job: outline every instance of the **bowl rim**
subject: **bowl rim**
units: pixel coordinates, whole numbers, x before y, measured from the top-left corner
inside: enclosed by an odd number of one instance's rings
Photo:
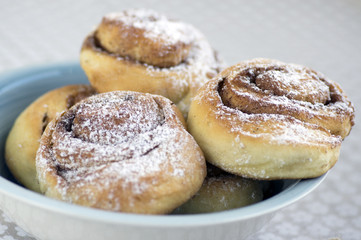
[[[197,214],[181,215],[151,215],[127,213],[121,213],[91,208],[68,203],[58,200],[49,198],[40,194],[27,189],[12,182],[0,176],[0,194],[33,207],[38,208],[52,212],[62,214],[70,217],[114,224],[136,225],[149,226],[177,227],[210,225],[244,220],[254,218],[274,212],[291,204],[304,197],[318,186],[326,177],[327,173],[317,178],[300,180],[294,183],[280,193],[270,198],[254,204],[240,208],[228,210],[220,212]]]
[[[6,197],[13,199],[33,207],[64,215],[75,218],[111,224],[115,224],[145,226],[150,227],[154,226],[163,227],[197,227],[207,225],[207,226],[244,220],[258,217],[262,215],[269,214],[287,206],[297,201],[305,196],[319,186],[326,177],[327,173],[317,178],[297,180],[281,192],[265,200],[245,207],[218,212],[210,213],[182,215],[151,215],[113,212],[76,205],[49,198],[40,194],[27,189],[1,176],[0,177],[0,194]],[[23,81],[19,81],[26,76],[28,81],[36,80],[37,76],[50,76],[61,74],[64,70],[68,71],[79,70],[80,64],[75,61],[70,61],[66,62],[50,63],[40,65],[36,65],[3,72],[0,73],[0,97],[7,88],[15,87]]]

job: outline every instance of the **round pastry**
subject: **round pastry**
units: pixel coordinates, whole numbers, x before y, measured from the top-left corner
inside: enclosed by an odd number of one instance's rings
[[[42,137],[36,159],[36,164],[41,190],[47,196],[80,205],[114,211],[150,214],[161,214],[170,212],[193,196],[201,186],[206,174],[205,160],[202,152],[191,135],[185,130],[183,117],[175,105],[168,99],[161,96],[127,91],[115,91],[92,96],[74,106],[62,114],[49,124]]]
[[[198,30],[188,24],[171,20],[166,17],[151,10],[135,9],[116,13],[111,13],[103,17],[102,21],[95,31],[86,38],[81,49],[80,62],[93,87],[99,92],[105,92],[117,90],[126,90],[156,94],[167,97],[177,105],[186,117],[191,99],[195,94],[199,87],[218,73],[222,64],[206,39]]]
[[[59,113],[69,108],[77,102],[95,93],[95,92],[89,85],[70,85],[47,92],[36,100],[21,113],[16,120],[7,138],[5,149],[5,157],[7,165],[14,176],[18,181],[26,187],[34,191],[40,192],[39,184],[36,176],[35,159],[39,145],[39,141],[44,130],[48,123]]]
[[[339,85],[320,74],[308,68],[293,64],[287,64],[276,60],[260,59],[255,59],[240,63],[225,70],[201,88],[191,105],[188,120],[188,128],[202,149],[208,161],[224,170],[241,176],[258,179],[310,178],[322,175],[334,165],[338,158],[341,143],[343,138],[348,135],[353,124],[354,110],[352,105],[343,92]]]
[[[207,176],[202,186],[195,196],[174,211],[175,214],[186,214],[207,213],[228,210],[242,207],[256,203],[263,199],[263,187],[261,182],[259,181],[243,178],[235,175],[229,174],[218,169],[214,170],[216,168],[208,164],[207,169]]]

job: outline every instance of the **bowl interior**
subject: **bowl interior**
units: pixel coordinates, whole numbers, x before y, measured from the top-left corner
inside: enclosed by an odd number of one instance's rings
[[[181,225],[188,224],[198,224],[205,223],[210,221],[210,215],[216,215],[217,217],[211,220],[214,222],[227,220],[245,219],[264,214],[269,213],[296,201],[307,194],[319,185],[326,176],[305,180],[293,180],[271,181],[266,194],[266,199],[262,202],[238,209],[209,214],[157,216],[143,216],[132,214],[125,214],[115,213],[82,207],[56,201],[32,192],[20,186],[12,176],[5,164],[4,155],[4,146],[9,131],[14,121],[21,111],[27,107],[31,102],[44,93],[55,88],[66,85],[80,83],[88,83],[87,78],[78,63],[65,63],[24,69],[14,72],[7,73],[0,75],[0,114],[1,118],[0,125],[0,191],[5,195],[15,196],[23,199],[26,204],[31,204],[73,215],[75,213],[79,216],[83,215],[87,218],[102,219],[115,222],[134,222],[145,224]]]

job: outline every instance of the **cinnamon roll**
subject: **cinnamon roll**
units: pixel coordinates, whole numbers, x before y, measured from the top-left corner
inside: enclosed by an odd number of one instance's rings
[[[256,203],[263,200],[263,185],[260,181],[244,178],[234,175],[225,172],[209,164],[207,166],[207,176],[203,183],[203,184],[199,191],[188,201],[174,211],[174,214],[189,214],[206,213],[222,211],[243,207]]]
[[[212,80],[205,84],[198,93],[191,105],[188,121],[189,130],[203,150],[208,161],[226,171],[246,177],[258,179],[310,178],[322,175],[334,165],[338,158],[342,140],[348,135],[353,124],[354,114],[354,108],[338,84],[330,80],[321,74],[303,66],[265,59],[255,59],[240,63],[225,70]]]
[[[116,91],[95,95],[75,105],[69,110],[63,113],[48,125],[41,139],[36,159],[36,164],[41,190],[47,196],[80,205],[114,211],[150,214],[161,214],[170,212],[193,196],[201,186],[206,174],[205,160],[202,152],[191,135],[184,128],[184,120],[180,112],[171,101],[161,96],[127,91]]]
[[[39,146],[39,141],[44,130],[48,123],[59,113],[69,108],[77,102],[95,93],[95,92],[89,85],[70,85],[47,92],[32,103],[18,116],[7,138],[5,149],[5,157],[7,165],[14,176],[20,183],[31,190],[39,192],[40,190],[36,175],[35,160],[37,150]]]
[[[177,105],[186,117],[191,99],[199,88],[203,84],[218,73],[223,63],[218,58],[215,52],[202,34],[191,25],[178,21],[170,20],[165,16],[151,10],[139,9],[132,9],[118,13],[110,13],[103,17],[102,21],[95,31],[86,38],[81,49],[80,62],[93,87],[99,92],[105,92],[117,90],[126,90],[156,94],[167,97]]]

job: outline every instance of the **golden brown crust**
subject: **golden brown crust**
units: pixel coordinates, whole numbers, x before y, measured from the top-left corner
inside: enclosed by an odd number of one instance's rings
[[[263,199],[263,186],[261,181],[247,179],[227,173],[209,164],[207,166],[207,176],[200,190],[187,202],[175,210],[174,214],[191,214],[215,212],[233,209],[242,207],[256,203]]]
[[[177,105],[186,117],[191,100],[200,86],[217,74],[223,65],[208,42],[200,32],[192,27],[183,23],[171,21],[155,13],[151,12],[157,18],[162,19],[161,23],[157,21],[151,21],[149,16],[143,19],[139,16],[138,24],[126,24],[126,28],[121,22],[123,13],[108,15],[98,29],[86,38],[81,49],[80,62],[93,87],[99,92],[107,92],[117,90],[126,90],[156,94],[167,97]],[[174,61],[170,67],[159,63],[161,58],[166,58],[165,64]],[[139,30],[137,25],[147,25],[147,31]],[[142,16],[141,11],[134,11],[133,14]],[[142,35],[150,35],[149,39]],[[179,27],[174,27],[170,22]],[[172,42],[171,46],[166,42]],[[144,59],[140,56],[144,53]],[[174,57],[175,61],[169,59]],[[116,43],[120,44],[115,47]],[[136,31],[141,31],[141,34]]]
[[[175,21],[171,21],[164,16],[150,10],[145,10],[139,9],[137,10],[130,10],[119,13],[112,13],[104,16],[101,23],[95,32],[95,36],[101,46],[109,52],[118,54],[123,57],[128,57],[134,60],[151,65],[159,67],[170,67],[178,65],[187,58],[194,38],[193,30],[191,26]]]
[[[116,91],[97,95],[89,98],[79,103],[50,123],[42,136],[36,162],[41,190],[48,196],[81,205],[115,211],[151,214],[157,214],[168,213],[186,201],[199,190],[205,176],[205,162],[202,152],[192,137],[184,128],[184,122],[177,108],[167,99],[160,96],[141,93]]]
[[[306,178],[315,177],[324,173],[334,165],[338,158],[342,138],[348,135],[353,123],[353,107],[338,85],[313,71],[297,65],[287,64],[278,61],[265,59],[254,59],[233,66],[225,70],[202,87],[192,103],[189,114],[188,123],[189,130],[202,148],[208,161],[225,170],[242,176],[259,179]],[[316,94],[311,94],[315,91],[323,93],[321,97]]]
[[[340,135],[343,139],[348,135],[353,124],[354,114],[354,110],[351,103],[347,98],[338,84],[328,79],[321,74],[303,66],[292,64],[286,64],[279,61],[267,59],[257,59],[236,65],[221,74],[224,80],[219,90],[221,98],[224,104],[232,108],[236,108],[247,113],[268,113],[284,115],[288,115],[305,122],[313,123],[329,130],[333,135]]]
[[[95,93],[95,92],[89,85],[70,85],[47,92],[36,100],[30,105],[19,115],[12,128],[7,139],[5,150],[5,156],[6,162],[10,170],[17,180],[26,187],[34,191],[40,192],[38,181],[36,177],[35,160],[37,150],[39,146],[39,140],[48,123],[53,119],[61,112],[69,108],[77,102]]]

